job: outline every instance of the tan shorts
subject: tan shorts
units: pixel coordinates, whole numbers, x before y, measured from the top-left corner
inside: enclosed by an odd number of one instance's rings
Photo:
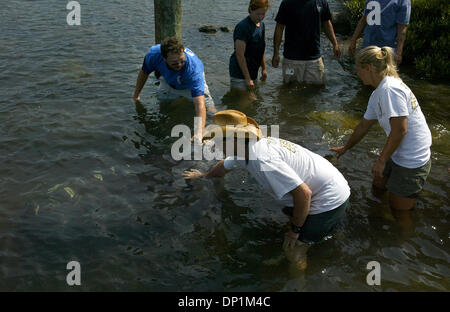
[[[247,90],[247,88],[246,84],[245,79],[241,79],[232,77],[230,77],[230,88],[238,89],[243,90]]]
[[[321,85],[325,85],[325,78],[324,63],[321,57],[315,60],[302,61],[298,60],[292,60],[283,58],[282,66],[283,78],[283,82],[286,83],[297,81],[297,82],[302,83]]]
[[[182,97],[192,100],[191,91],[190,89],[178,90],[171,87],[161,75],[160,79],[160,84],[157,96],[159,100],[173,100],[177,98]],[[209,88],[207,84],[205,79],[204,89],[205,105],[206,107],[210,106],[214,107],[215,105],[210,93]]]

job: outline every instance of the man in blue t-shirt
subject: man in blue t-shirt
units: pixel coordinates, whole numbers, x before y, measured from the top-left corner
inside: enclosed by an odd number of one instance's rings
[[[353,56],[356,46],[356,41],[364,29],[364,38],[362,48],[373,45],[381,47],[388,46],[392,48],[396,51],[395,58],[397,65],[401,64],[404,44],[406,37],[407,25],[409,24],[411,9],[411,0],[366,0],[364,13],[358,24],[352,37],[349,49],[349,54]]]
[[[283,81],[286,83],[293,81],[304,82],[309,84],[324,85],[325,81],[324,65],[322,59],[320,51],[320,36],[321,28],[323,28],[326,35],[333,45],[333,51],[336,58],[340,57],[340,52],[331,21],[331,13],[328,4],[326,0],[284,0],[280,5],[278,13],[275,19],[277,23],[274,34],[274,53],[272,61],[273,67],[278,67],[280,58],[279,55],[279,49],[282,39],[284,29],[286,29],[282,66],[283,74]]]
[[[150,73],[157,70],[162,76],[158,98],[163,99],[174,99],[180,97],[185,97],[192,100],[195,106],[196,117],[200,117],[202,124],[196,124],[198,132],[194,136],[200,141],[206,120],[206,109],[212,113],[216,111],[207,85],[205,79],[203,62],[189,49],[184,47],[180,40],[174,37],[167,37],[161,43],[150,48],[149,52],[145,56],[143,64],[138,76],[133,99],[136,101],[140,100],[140,94],[145,84]]]

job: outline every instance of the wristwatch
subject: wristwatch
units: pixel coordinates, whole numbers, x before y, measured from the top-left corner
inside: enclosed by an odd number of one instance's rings
[[[299,234],[301,230],[301,227],[299,227],[291,223],[291,229],[293,233]]]

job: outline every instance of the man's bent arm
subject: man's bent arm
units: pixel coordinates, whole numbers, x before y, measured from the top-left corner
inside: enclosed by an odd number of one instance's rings
[[[312,192],[309,187],[306,183],[303,183],[290,192],[293,197],[294,206],[293,211],[293,215],[291,220],[293,224],[298,227],[302,227],[309,213],[311,200]]]
[[[206,114],[205,99],[204,95],[200,95],[202,96],[193,97],[193,101],[195,108],[196,113],[195,117],[198,117],[199,119],[195,125],[194,124],[194,129],[196,129],[196,133],[193,135],[201,141],[203,136],[203,133],[206,121]],[[201,125],[200,123],[201,120]]]
[[[362,33],[364,29],[367,24],[367,18],[366,16],[362,16],[358,23],[350,42],[349,50],[349,54],[352,55],[354,54],[356,46],[356,42]]]
[[[224,160],[222,160],[216,164],[212,169],[205,174],[205,177],[223,177],[227,172],[227,171],[224,166]]]
[[[336,37],[334,31],[332,24],[330,20],[323,22],[322,25],[324,32],[332,44],[333,46],[333,48],[334,55],[337,59],[341,55]]]
[[[281,43],[285,26],[285,25],[277,23],[275,28],[273,42],[274,53],[272,61],[272,66],[276,68],[278,67],[279,61],[279,50]]]
[[[142,69],[140,69],[137,80],[134,94],[133,99],[134,101],[139,100],[140,100],[140,94],[147,80],[149,75],[145,73],[144,73]]]
[[[303,226],[309,213],[311,200],[312,192],[309,187],[306,183],[302,183],[290,192],[292,194],[293,198],[294,205],[293,210],[293,215],[290,219],[293,226],[299,227]],[[283,245],[283,248],[291,248],[295,246],[299,236],[299,233],[295,233],[291,227],[290,230],[286,233]]]
[[[404,45],[406,39],[407,25],[402,24],[398,24],[397,27],[397,48],[395,58],[395,60],[398,66],[402,61],[402,56]]]

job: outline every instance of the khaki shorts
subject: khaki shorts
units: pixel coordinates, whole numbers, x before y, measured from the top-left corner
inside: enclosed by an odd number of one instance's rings
[[[386,163],[384,171],[382,176],[388,177],[386,188],[392,193],[402,197],[416,198],[422,189],[429,174],[431,167],[431,158],[427,163],[421,167],[412,169],[403,167],[398,165],[391,160],[393,159],[389,159]]]
[[[159,100],[173,100],[182,97],[186,98],[192,101],[191,89],[178,90],[171,87],[161,75],[160,80],[160,84],[157,96]],[[207,107],[211,106],[214,107],[215,105],[213,99],[210,94],[208,86],[206,82],[205,75],[204,76],[204,82],[205,80],[204,88],[205,106]]]
[[[303,61],[299,60],[292,60],[284,58],[282,63],[283,81],[284,83],[288,83],[296,81],[302,83],[321,85],[325,85],[325,75],[324,64],[321,56],[319,59]]]

